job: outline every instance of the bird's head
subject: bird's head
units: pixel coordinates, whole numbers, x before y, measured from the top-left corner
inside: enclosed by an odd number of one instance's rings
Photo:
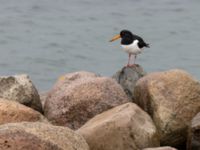
[[[131,32],[127,30],[123,30],[120,32],[121,33],[116,35],[109,41],[112,42],[120,38],[128,37],[132,37],[133,36]]]
[[[129,37],[133,36],[131,32],[127,30],[123,30],[120,32],[120,36],[121,38],[125,37]]]

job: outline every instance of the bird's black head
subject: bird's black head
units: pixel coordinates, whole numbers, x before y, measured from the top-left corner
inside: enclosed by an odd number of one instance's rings
[[[120,33],[121,38],[128,37],[132,37],[133,35],[130,31],[126,30],[122,30]]]
[[[112,42],[120,38],[123,40],[130,42],[134,41],[133,40],[133,35],[130,31],[126,30],[123,30],[119,33],[121,34],[118,34],[111,39],[110,42]]]

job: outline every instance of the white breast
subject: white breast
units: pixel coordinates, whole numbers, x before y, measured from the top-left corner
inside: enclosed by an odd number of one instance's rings
[[[135,41],[131,44],[127,45],[121,45],[124,51],[131,54],[138,54],[142,52],[142,48],[141,50],[138,46],[138,42],[140,41],[137,40],[133,40]]]

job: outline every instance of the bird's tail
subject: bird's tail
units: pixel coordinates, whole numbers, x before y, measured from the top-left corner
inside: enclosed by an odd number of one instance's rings
[[[151,46],[147,43],[145,43],[145,47],[151,48],[149,47]]]

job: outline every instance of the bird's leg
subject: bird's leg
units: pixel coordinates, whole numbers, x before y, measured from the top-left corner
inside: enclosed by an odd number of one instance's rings
[[[133,60],[133,64],[130,66],[134,66],[135,64],[135,56],[134,54]]]
[[[127,67],[129,67],[130,66],[131,54],[129,54],[128,62]]]
[[[134,55],[134,63],[133,63],[135,66],[135,60],[136,62],[137,55]]]
[[[127,67],[128,66],[129,67],[133,67],[137,66],[135,63],[135,62],[137,55],[134,55],[133,60],[133,64],[128,63]]]

